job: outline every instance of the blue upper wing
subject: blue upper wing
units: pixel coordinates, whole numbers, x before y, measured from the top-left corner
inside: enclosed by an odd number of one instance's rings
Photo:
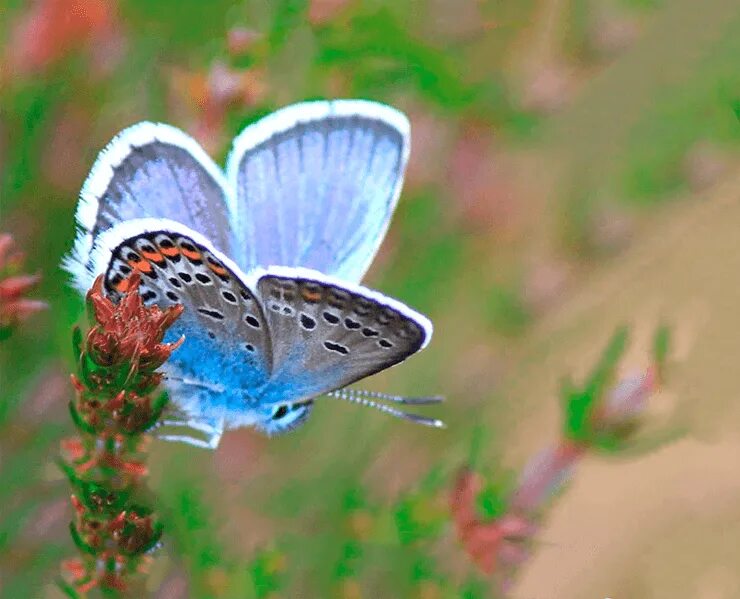
[[[275,265],[298,266],[314,269],[347,281],[359,281],[367,270],[384,236],[399,195],[409,151],[409,125],[405,116],[393,108],[373,102],[356,100],[337,100],[300,103],[277,111],[245,129],[236,139],[227,163],[227,177],[236,194],[237,216],[234,227],[243,254],[234,257],[244,270]]]

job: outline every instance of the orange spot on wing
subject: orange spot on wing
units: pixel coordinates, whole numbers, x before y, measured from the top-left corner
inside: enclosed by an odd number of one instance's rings
[[[163,256],[158,252],[151,252],[141,251],[144,258],[153,262],[159,265],[163,264],[165,260]]]
[[[160,246],[159,249],[161,253],[165,256],[172,257],[178,255],[180,252],[179,248],[175,247],[173,247],[165,248]]]
[[[138,271],[142,273],[150,273],[154,270],[152,266],[145,258],[140,260],[129,260],[128,263],[131,267]]]
[[[227,272],[225,268],[217,264],[213,264],[209,260],[208,265],[211,270],[218,275],[227,275]]]
[[[124,278],[115,285],[115,289],[119,292],[124,293],[129,289],[130,283],[130,279],[128,278]]]
[[[194,260],[202,260],[202,257],[199,251],[191,251],[181,247],[181,251],[184,256],[189,259]]]
[[[302,295],[305,301],[312,302],[317,302],[321,300],[321,293],[308,290],[303,288]]]

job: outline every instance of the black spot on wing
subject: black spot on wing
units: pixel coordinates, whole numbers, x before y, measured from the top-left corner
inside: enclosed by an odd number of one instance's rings
[[[333,342],[329,341],[325,341],[324,346],[327,350],[335,352],[340,354],[345,355],[349,354],[349,349],[343,345]]]
[[[245,322],[249,325],[254,328],[260,328],[260,325],[261,326],[259,321],[255,316],[251,314],[247,314],[244,318]]]
[[[315,319],[308,315],[303,312],[300,317],[300,322],[302,327],[307,330],[312,330],[316,327],[317,323]]]
[[[339,316],[336,315],[328,311],[324,311],[322,314],[323,317],[326,322],[332,325],[334,325],[338,324],[340,320]]]
[[[224,320],[224,315],[217,310],[206,308],[198,308],[197,311],[202,314],[210,317],[217,320]]]
[[[348,317],[344,320],[345,327],[350,330],[354,330],[359,329],[363,326],[362,325],[361,323]]]

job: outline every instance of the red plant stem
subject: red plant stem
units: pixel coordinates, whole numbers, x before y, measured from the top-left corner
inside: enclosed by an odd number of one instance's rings
[[[485,522],[477,515],[475,498],[482,488],[482,476],[464,468],[458,475],[451,499],[450,506],[458,537],[473,561],[485,573],[492,573],[500,562],[510,567],[526,559],[526,549],[518,544],[534,533],[535,528],[528,518],[514,513],[509,513],[495,520]]]

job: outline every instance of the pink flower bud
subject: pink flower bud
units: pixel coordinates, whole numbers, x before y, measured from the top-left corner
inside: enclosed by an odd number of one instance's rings
[[[606,426],[620,426],[629,422],[640,416],[646,407],[647,401],[655,386],[655,372],[651,369],[645,373],[624,378],[617,384],[609,394],[601,409],[597,411],[595,418],[598,424]]]
[[[512,509],[526,513],[535,512],[541,510],[549,499],[559,490],[567,479],[571,476],[573,465],[583,452],[583,448],[571,443],[563,441],[560,445],[543,451],[536,455],[523,470],[518,487],[514,494],[512,502]]]

